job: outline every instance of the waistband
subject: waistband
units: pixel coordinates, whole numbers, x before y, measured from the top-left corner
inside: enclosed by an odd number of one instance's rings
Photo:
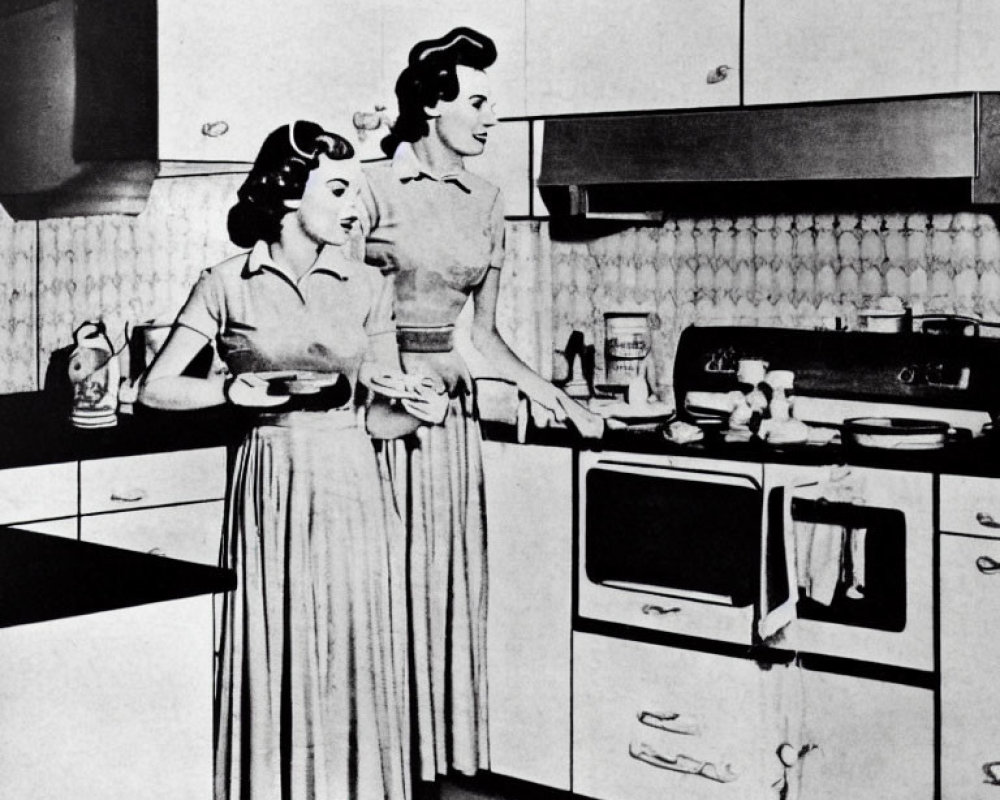
[[[254,420],[254,427],[269,426],[288,428],[310,428],[328,430],[342,430],[360,427],[357,409],[351,405],[337,408],[324,410],[308,410],[262,411],[256,414]]]
[[[397,344],[400,352],[413,353],[424,353],[451,352],[454,346],[454,325],[430,326],[414,326],[398,325],[396,332]]]

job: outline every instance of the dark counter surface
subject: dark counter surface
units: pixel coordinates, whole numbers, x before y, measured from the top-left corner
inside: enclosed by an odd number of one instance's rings
[[[0,628],[231,590],[237,585],[234,571],[70,539],[21,530],[14,527],[0,526]]]
[[[133,414],[118,414],[118,423],[115,427],[87,430],[71,426],[68,405],[54,401],[45,391],[0,395],[0,430],[3,440],[0,450],[0,469],[4,468],[225,445],[237,441],[245,428],[246,420],[234,409],[222,406],[198,411],[169,412],[152,410],[137,405]]]
[[[744,443],[727,443],[720,436],[710,435],[700,442],[679,445],[666,440],[660,430],[633,430],[609,431],[602,440],[585,440],[566,429],[529,430],[526,443],[569,448],[668,455],[755,462],[808,465],[840,464],[910,471],[989,477],[1000,477],[1000,435],[985,436],[951,443],[940,449],[907,451],[874,449],[840,445],[802,445],[772,446],[759,441]],[[516,442],[515,426],[487,422],[483,427],[484,437],[495,441]]]

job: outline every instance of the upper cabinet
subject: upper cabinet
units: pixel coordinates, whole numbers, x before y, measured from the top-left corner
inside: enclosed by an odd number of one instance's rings
[[[352,115],[356,110],[369,110],[379,99],[381,41],[378,9],[362,12],[357,4],[338,0],[219,0],[210,4],[166,0],[158,4],[160,158],[164,161],[252,161],[268,131],[297,119],[311,119],[336,132],[353,136]],[[361,145],[362,157],[373,151],[380,136],[369,136]]]
[[[740,101],[738,66],[740,61],[740,0],[717,0],[705,3],[688,0],[621,0],[612,7],[604,0],[527,0],[527,113],[531,116],[738,105]]]
[[[747,104],[764,104],[921,95],[1000,88],[1000,56],[995,45],[995,32],[1000,24],[1000,5],[993,0],[901,0],[891,3],[873,3],[866,0],[834,0],[804,4],[795,0],[756,0],[745,5],[744,99]]]
[[[497,48],[497,60],[489,70],[496,112],[501,118],[523,116],[525,111],[525,0],[507,0],[501,3],[494,0],[447,0],[432,3],[407,0],[382,0],[382,76],[381,101],[389,106],[393,117],[396,113],[395,82],[407,62],[410,49],[419,41],[438,38],[457,26],[472,28],[492,38]]]

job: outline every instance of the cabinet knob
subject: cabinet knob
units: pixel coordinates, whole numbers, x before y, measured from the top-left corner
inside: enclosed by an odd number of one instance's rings
[[[706,81],[709,84],[715,84],[724,81],[732,70],[733,68],[728,65],[724,64],[716,67],[707,74]]]
[[[201,127],[201,134],[210,138],[217,138],[226,134],[229,129],[229,125],[226,121],[205,122]]]
[[[1000,563],[988,556],[981,556],[976,559],[976,567],[983,575],[991,575],[1000,572]]]
[[[1000,786],[1000,762],[995,761],[983,764],[982,768],[985,775],[984,783],[996,786]]]
[[[979,524],[985,527],[994,528],[1000,528],[1000,524],[990,513],[980,511],[976,515],[976,519]]]

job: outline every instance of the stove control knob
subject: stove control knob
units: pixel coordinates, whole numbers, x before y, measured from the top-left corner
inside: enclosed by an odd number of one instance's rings
[[[898,373],[898,378],[901,383],[908,385],[912,385],[917,382],[918,372],[917,368],[913,366],[906,366]]]

